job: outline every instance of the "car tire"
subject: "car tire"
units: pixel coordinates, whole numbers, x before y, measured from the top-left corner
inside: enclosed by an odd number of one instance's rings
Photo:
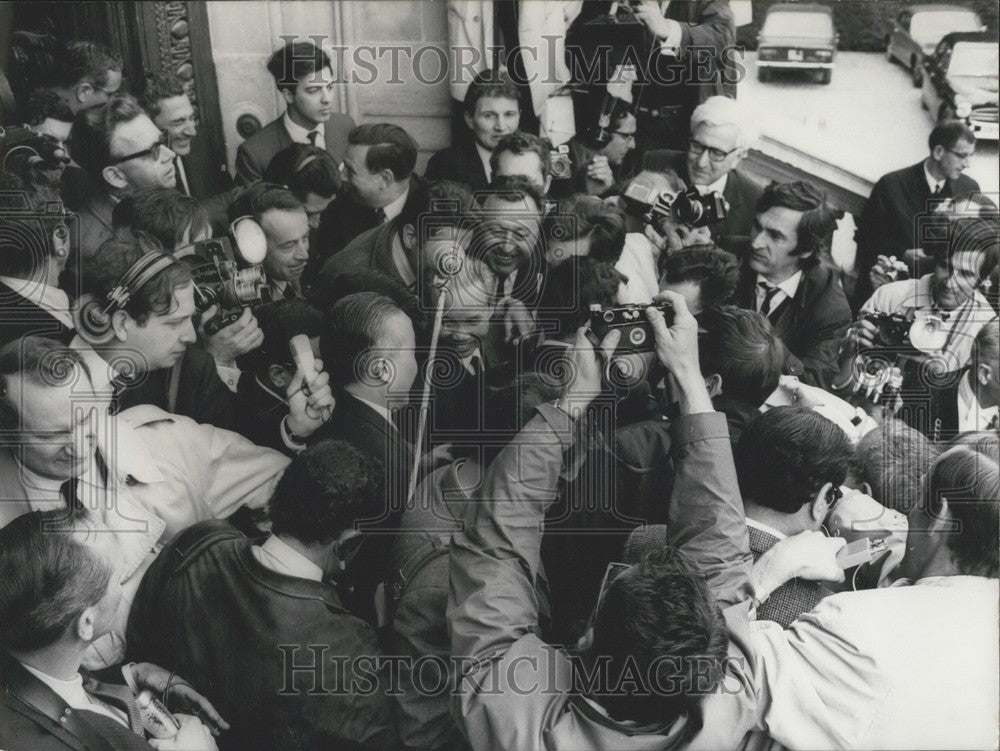
[[[824,85],[828,85],[831,81],[832,71],[828,69],[820,70],[819,82]]]
[[[945,102],[940,107],[938,113],[938,122],[942,122],[948,120],[955,119],[955,112],[952,106]]]
[[[761,67],[758,70],[758,81],[764,83],[769,81],[771,77],[770,73],[771,73],[768,69]]]
[[[912,84],[914,88],[921,88],[923,81],[923,70],[922,65],[915,57],[911,62],[910,68]]]

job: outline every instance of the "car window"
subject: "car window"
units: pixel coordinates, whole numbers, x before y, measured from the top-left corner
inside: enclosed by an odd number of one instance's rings
[[[773,12],[767,15],[761,33],[766,35],[783,36],[806,36],[827,39],[833,36],[832,22],[829,15],[821,13],[791,12]]]
[[[979,19],[974,13],[957,11],[935,11],[918,13],[913,16],[910,26],[910,32],[912,37],[923,45],[934,45],[947,33],[958,31],[977,31],[979,27]]]
[[[1000,66],[1000,48],[997,44],[970,42],[958,42],[952,50],[950,63],[948,69],[949,75],[958,76],[997,77],[998,66]]]

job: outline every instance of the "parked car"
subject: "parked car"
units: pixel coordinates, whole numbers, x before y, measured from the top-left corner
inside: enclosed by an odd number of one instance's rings
[[[830,83],[839,37],[834,28],[831,8],[825,4],[773,4],[767,12],[758,37],[757,67],[759,80],[768,81],[773,71],[782,69],[815,71],[821,83],[826,84]]]
[[[921,87],[923,78],[923,63],[925,56],[931,55],[944,35],[953,32],[969,32],[986,30],[980,18],[973,10],[962,6],[942,4],[910,5],[899,13],[885,38],[887,59],[891,62],[899,62],[910,70],[914,87]]]
[[[921,105],[939,120],[957,118],[966,121],[978,139],[998,140],[998,124],[1000,120],[1000,108],[998,104],[998,68],[1000,64],[1000,46],[995,35],[983,32],[948,33],[938,44],[934,52],[924,61],[925,73],[921,95]]]

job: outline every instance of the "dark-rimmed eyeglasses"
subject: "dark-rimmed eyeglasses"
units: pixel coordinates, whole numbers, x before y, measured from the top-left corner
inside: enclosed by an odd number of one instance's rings
[[[616,135],[628,141],[635,141],[636,137],[636,133],[634,132],[609,131],[611,134]]]
[[[143,150],[135,152],[131,154],[113,159],[109,162],[109,166],[117,165],[126,161],[149,156],[154,160],[158,161],[163,154],[163,150],[169,148],[169,136],[163,133],[160,138],[149,147]]]
[[[721,162],[736,151],[740,147],[735,147],[727,152],[717,148],[707,146],[694,139],[689,139],[688,152],[696,156],[700,156],[703,152],[708,151],[709,159],[713,162]]]
[[[975,152],[967,153],[962,153],[950,148],[946,148],[946,150],[955,156],[962,160],[966,160],[971,159]]]

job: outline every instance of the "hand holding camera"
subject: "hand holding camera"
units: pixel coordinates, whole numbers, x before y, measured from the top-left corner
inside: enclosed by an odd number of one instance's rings
[[[908,268],[904,262],[899,260],[894,256],[878,255],[876,264],[874,265],[869,273],[869,277],[873,290],[885,284],[890,282],[909,278]]]
[[[232,366],[237,358],[263,345],[264,336],[251,309],[245,308],[237,320],[212,334],[206,333],[204,323],[213,320],[219,312],[218,305],[211,305],[202,316],[202,324],[199,328],[199,337],[202,341],[206,351],[213,356],[217,364],[224,366]]]
[[[599,155],[593,158],[587,166],[586,175],[588,182],[593,183],[595,188],[594,193],[602,193],[613,185],[614,181],[614,176],[609,162],[607,156]]]

